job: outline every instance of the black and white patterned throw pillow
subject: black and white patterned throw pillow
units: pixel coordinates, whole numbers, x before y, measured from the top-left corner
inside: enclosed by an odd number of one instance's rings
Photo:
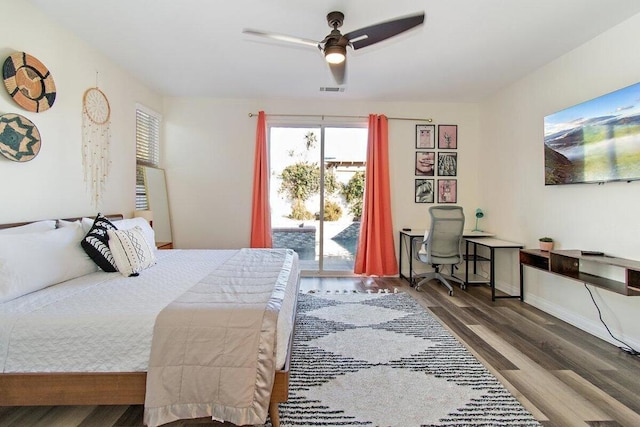
[[[98,213],[90,230],[81,242],[81,246],[90,258],[105,272],[118,272],[115,261],[109,247],[107,230],[116,230],[117,228],[106,218],[102,214]]]
[[[156,258],[154,253],[155,247],[151,246],[148,242],[141,227],[136,225],[135,227],[127,230],[108,230],[109,246],[118,269],[125,277],[134,276],[138,276],[141,271],[152,266],[156,263]]]

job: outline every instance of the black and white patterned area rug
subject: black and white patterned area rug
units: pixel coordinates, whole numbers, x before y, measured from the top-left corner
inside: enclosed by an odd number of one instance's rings
[[[300,293],[291,367],[289,402],[280,405],[281,426],[390,426],[405,427],[438,426],[540,426],[538,422],[488,370],[431,315],[410,296],[404,293],[352,293],[346,294]]]

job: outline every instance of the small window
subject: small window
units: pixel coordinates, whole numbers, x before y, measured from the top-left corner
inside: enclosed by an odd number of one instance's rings
[[[141,105],[136,105],[136,187],[135,210],[144,210],[149,209],[148,201],[144,179],[144,174],[141,166],[159,167],[159,161],[160,129],[161,116],[160,114]]]

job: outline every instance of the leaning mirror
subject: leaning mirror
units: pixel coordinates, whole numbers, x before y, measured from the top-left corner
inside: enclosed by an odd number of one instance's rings
[[[143,166],[143,172],[148,204],[149,209],[153,212],[153,227],[156,238],[156,242],[172,242],[172,234],[170,218],[168,196],[166,183],[165,170],[151,167]]]

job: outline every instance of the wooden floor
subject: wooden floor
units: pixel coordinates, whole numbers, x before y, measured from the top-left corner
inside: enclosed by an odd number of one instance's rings
[[[303,291],[315,290],[320,292],[350,290],[398,289],[409,293],[428,309],[479,358],[545,427],[586,426],[640,426],[640,357],[630,355],[607,343],[517,300],[500,300],[491,303],[490,290],[487,286],[474,286],[465,291],[456,288],[451,298],[443,286],[434,281],[424,285],[421,293],[409,287],[406,281],[395,278],[375,279],[345,278],[303,278],[301,285]],[[92,407],[36,407],[0,408],[0,426],[142,426],[142,406]],[[223,425],[204,419],[174,422],[169,426],[206,425]]]

